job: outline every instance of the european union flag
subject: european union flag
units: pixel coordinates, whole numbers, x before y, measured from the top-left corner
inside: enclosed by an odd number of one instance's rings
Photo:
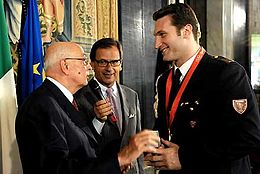
[[[21,53],[21,57],[19,61],[18,80],[18,90],[17,92],[18,96],[18,100],[19,106],[29,94],[42,84],[44,76],[44,71],[43,69],[44,65],[42,48],[42,44],[40,28],[40,24],[37,4],[37,0],[28,0],[27,10],[27,14],[26,14],[24,26],[21,34],[20,43]]]

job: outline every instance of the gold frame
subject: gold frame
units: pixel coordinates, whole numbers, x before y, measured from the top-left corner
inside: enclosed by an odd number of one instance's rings
[[[65,32],[63,34],[67,40],[79,43],[84,49],[88,54],[90,51],[90,49],[93,43],[100,38],[109,37],[116,39],[118,39],[118,0],[65,0],[65,11],[64,28]],[[44,20],[44,13],[43,6],[40,0],[38,0],[38,4],[41,27],[41,30],[43,37],[46,32],[46,24]],[[55,21],[52,21],[53,29],[52,36],[52,40],[59,41],[57,38],[57,25]],[[65,20],[70,17],[70,20]]]
[[[103,1],[97,0],[71,0],[71,17],[72,29],[71,33],[72,38],[71,39],[72,41],[80,43],[88,53],[92,44],[98,39],[106,37],[110,37],[118,39],[118,0],[101,0]]]

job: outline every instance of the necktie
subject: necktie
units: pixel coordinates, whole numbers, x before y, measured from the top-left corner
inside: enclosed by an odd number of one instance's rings
[[[180,84],[180,78],[182,74],[181,73],[178,67],[175,71],[173,79],[173,86],[177,88],[179,88]]]
[[[108,88],[106,91],[108,100],[111,104],[113,112],[111,115],[112,116],[108,116],[108,120],[105,123],[102,130],[101,134],[103,138],[102,137],[101,149],[107,149],[108,146],[110,148],[107,150],[105,150],[105,154],[110,153],[114,153],[119,151],[121,143],[121,131],[120,120],[121,120],[118,114],[118,111],[116,103],[117,98],[113,96],[113,90],[112,88]]]
[[[114,96],[113,95],[113,89],[111,88],[107,88],[106,92],[110,102],[112,106],[113,111],[113,115],[111,117],[112,121],[116,122],[120,132],[121,132],[121,119],[119,117],[119,112],[116,104],[116,100]]]
[[[72,104],[77,111],[79,111],[78,106],[75,99],[73,99]]]
[[[170,96],[168,108],[168,112],[170,110],[175,97],[176,97],[177,94],[180,86],[180,78],[182,74],[181,73],[178,67],[173,74],[172,79],[172,86]]]

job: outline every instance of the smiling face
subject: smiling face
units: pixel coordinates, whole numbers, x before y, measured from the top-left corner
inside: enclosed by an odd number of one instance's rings
[[[110,47],[112,48],[98,48],[96,51],[96,57],[94,58],[98,61],[96,61],[95,60],[91,62],[91,64],[94,70],[96,79],[103,85],[107,87],[111,87],[119,77],[119,74],[122,68],[121,69],[121,64],[117,66],[112,66],[111,63],[108,63],[107,66],[101,66],[96,62],[101,60],[104,60],[109,62],[115,60],[119,60],[120,58],[120,54],[118,48],[115,46]]]
[[[184,40],[182,32],[182,30],[178,31],[176,26],[171,25],[171,17],[169,16],[164,16],[156,21],[155,24],[155,28],[154,32],[155,38],[155,48],[159,49],[162,52],[164,61],[175,61],[181,58],[184,48]]]

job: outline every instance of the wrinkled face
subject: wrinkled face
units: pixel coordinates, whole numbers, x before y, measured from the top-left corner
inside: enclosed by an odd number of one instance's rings
[[[171,17],[169,16],[164,16],[156,21],[155,24],[154,34],[155,38],[155,48],[160,50],[162,52],[164,61],[175,61],[181,58],[183,53],[183,50],[185,50],[185,48],[182,30],[178,33],[176,26],[171,25]]]
[[[112,48],[98,48],[96,52],[96,60],[91,62],[92,67],[94,70],[96,79],[103,85],[109,87],[111,87],[116,81],[119,77],[119,73],[121,70],[121,63],[120,54],[118,48],[115,46],[110,47]]]
[[[73,80],[78,86],[82,87],[87,84],[87,79],[89,75],[91,70],[91,66],[89,62],[83,57],[82,58],[78,57],[76,57],[72,59],[67,59],[65,60],[68,61],[70,60],[70,64],[73,68],[73,70],[71,72],[71,76]]]
[[[72,51],[70,55],[65,57],[64,59],[66,68],[71,72],[69,72],[71,79],[71,85],[73,84],[79,88],[80,88],[87,84],[87,79],[92,70],[91,66],[82,49],[74,49],[76,50]]]

